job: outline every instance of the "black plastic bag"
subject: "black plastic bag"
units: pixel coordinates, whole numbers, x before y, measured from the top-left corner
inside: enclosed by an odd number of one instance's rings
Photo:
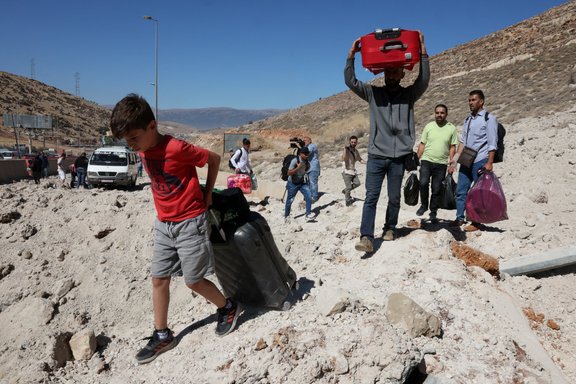
[[[419,180],[417,176],[416,172],[412,172],[408,178],[404,186],[404,200],[406,204],[410,206],[414,206],[418,204],[419,194]]]
[[[412,153],[407,155],[404,157],[404,161],[405,171],[407,172],[416,171],[418,167],[419,165],[420,167],[420,162],[416,152],[413,151]]]
[[[447,173],[444,179],[441,184],[439,200],[439,208],[447,210],[452,210],[456,209],[456,197],[457,183],[453,179],[451,174]]]

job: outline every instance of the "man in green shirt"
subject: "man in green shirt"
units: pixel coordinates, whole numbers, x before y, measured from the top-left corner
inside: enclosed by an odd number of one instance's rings
[[[448,109],[446,105],[442,104],[438,104],[435,108],[435,121],[428,123],[423,130],[417,153],[420,160],[420,189],[421,205],[416,214],[421,217],[430,207],[430,222],[435,223],[438,221],[437,216],[441,184],[447,172],[451,174],[455,171],[454,167],[448,165],[453,158],[458,140],[457,129],[453,124],[447,121]],[[430,178],[432,181],[432,193],[429,206],[429,190]]]

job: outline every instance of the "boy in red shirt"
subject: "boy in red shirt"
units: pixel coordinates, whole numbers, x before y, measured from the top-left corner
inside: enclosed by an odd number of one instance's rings
[[[129,146],[139,153],[151,181],[151,187],[158,216],[154,225],[154,246],[151,264],[152,290],[155,329],[149,342],[136,356],[138,363],[147,363],[153,360],[160,354],[174,347],[176,343],[173,332],[168,328],[167,323],[171,276],[181,271],[188,287],[198,293],[217,306],[217,321],[216,334],[222,336],[230,333],[234,329],[240,310],[239,304],[224,297],[217,287],[204,277],[214,273],[214,259],[209,235],[206,211],[212,201],[212,191],[219,168],[220,158],[218,154],[167,135],[160,134],[157,128],[157,123],[149,104],[141,97],[135,94],[130,94],[116,104],[111,116],[111,131],[116,138],[124,138]],[[208,164],[205,193],[202,193],[195,167],[202,167]]]

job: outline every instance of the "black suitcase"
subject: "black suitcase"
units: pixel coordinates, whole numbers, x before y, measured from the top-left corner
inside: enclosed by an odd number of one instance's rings
[[[219,229],[213,224],[211,238],[215,259],[215,272],[225,295],[243,303],[283,310],[289,309],[291,305],[292,290],[297,288],[297,275],[282,256],[275,243],[269,226],[264,218],[256,212],[250,212],[247,222],[236,228],[229,228]],[[227,240],[221,239],[223,234]]]

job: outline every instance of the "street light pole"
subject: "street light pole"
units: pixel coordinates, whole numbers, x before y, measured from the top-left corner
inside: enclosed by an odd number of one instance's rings
[[[155,22],[156,29],[155,30],[155,80],[154,84],[155,88],[155,118],[157,122],[159,121],[158,110],[158,33],[159,21],[151,16],[144,16],[144,20],[151,20]]]

